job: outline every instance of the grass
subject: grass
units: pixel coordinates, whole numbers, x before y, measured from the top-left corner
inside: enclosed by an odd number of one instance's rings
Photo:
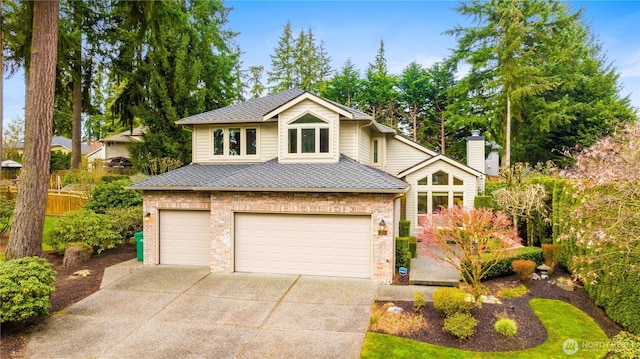
[[[440,346],[390,335],[370,332],[367,333],[361,354],[361,358],[484,358],[495,359],[507,357],[511,359],[526,358],[565,358],[569,357],[563,350],[563,342],[568,339],[573,339],[579,344],[579,350],[570,358],[604,358],[607,353],[606,349],[598,349],[597,344],[605,346],[610,341],[607,336],[593,319],[577,308],[565,302],[557,300],[534,298],[529,303],[534,312],[540,319],[548,333],[547,340],[540,346],[519,351],[503,352],[475,352]],[[582,347],[591,345],[591,349]]]
[[[45,218],[43,233],[43,250],[45,251],[49,251],[54,250],[54,248],[50,246],[50,232],[52,231],[54,224],[58,221],[59,217],[47,216]]]
[[[502,298],[517,298],[522,296],[526,294],[528,291],[527,287],[523,284],[520,284],[520,285],[514,288],[506,288],[502,289],[497,293],[497,297]]]
[[[370,329],[394,335],[401,334],[409,334],[426,328],[427,324],[421,314],[404,312],[396,313],[391,313],[387,311],[388,308],[394,306],[391,302],[384,305],[374,304],[372,308],[372,313],[370,319]]]

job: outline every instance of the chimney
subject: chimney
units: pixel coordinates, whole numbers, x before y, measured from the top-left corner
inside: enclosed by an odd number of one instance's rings
[[[480,135],[480,130],[471,130],[471,136],[466,138],[467,142],[467,166],[468,166],[484,174],[485,172],[485,137]],[[478,189],[479,193],[484,193],[484,175],[479,180],[478,185]]]
[[[499,176],[499,152],[500,146],[494,142],[492,143],[490,152],[485,162],[485,174],[491,176]]]

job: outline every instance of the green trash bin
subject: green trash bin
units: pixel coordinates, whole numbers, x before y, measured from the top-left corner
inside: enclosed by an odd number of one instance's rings
[[[135,240],[136,244],[137,261],[142,262],[143,260],[143,233],[142,231],[140,232],[136,232],[134,235]]]

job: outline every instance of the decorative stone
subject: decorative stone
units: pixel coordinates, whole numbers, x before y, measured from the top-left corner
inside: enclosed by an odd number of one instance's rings
[[[539,280],[541,279],[541,275],[536,274],[538,273],[533,273],[532,275],[532,279],[535,280]]]
[[[542,264],[537,267],[538,270],[543,271],[548,271],[552,268],[550,267],[543,263],[544,264]]]
[[[90,259],[92,252],[91,246],[79,244],[69,246],[65,251],[63,261],[63,265],[65,268],[69,268],[77,266],[86,263]]]
[[[91,276],[91,270],[87,269],[82,269],[84,270],[81,270],[74,272],[71,276],[76,278],[85,277]]]
[[[404,312],[402,311],[404,310],[400,307],[394,306],[392,306],[387,309],[387,312],[396,313]]]
[[[574,291],[574,286],[572,284],[568,284],[560,282],[557,282],[557,286],[567,291]]]
[[[548,277],[548,275],[543,273],[540,274],[540,279],[547,279]]]
[[[481,303],[494,304],[502,304],[502,303],[497,297],[493,296],[491,296],[481,295],[479,299]]]

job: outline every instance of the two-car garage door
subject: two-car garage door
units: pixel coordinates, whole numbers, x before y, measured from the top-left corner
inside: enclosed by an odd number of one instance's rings
[[[333,276],[367,278],[371,278],[371,216],[285,214],[235,213],[235,271],[242,272],[282,273]]]
[[[234,219],[234,271],[241,272],[277,273],[367,278],[371,278],[371,253],[372,225],[371,216],[286,214],[236,213]],[[211,266],[211,250],[213,241],[211,227],[211,211],[200,211],[161,210],[159,218],[160,241],[159,246],[160,264]]]

